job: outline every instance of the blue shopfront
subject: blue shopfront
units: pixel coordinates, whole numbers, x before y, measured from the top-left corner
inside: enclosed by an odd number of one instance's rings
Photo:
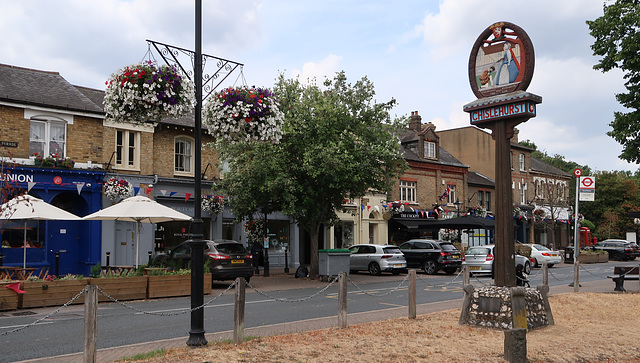
[[[100,261],[101,241],[101,227],[99,222],[79,221],[26,221],[27,241],[26,266],[41,269],[48,269],[51,275],[57,270],[60,275],[73,274],[88,275],[91,267]],[[102,183],[105,175],[105,171],[87,170],[72,170],[20,167],[16,167],[2,176],[6,179],[5,185],[11,185],[16,189],[14,194],[25,192],[80,217],[93,213],[101,208]],[[0,227],[3,243],[2,253],[4,266],[21,266],[23,262],[23,244],[25,228],[25,221],[0,221]]]

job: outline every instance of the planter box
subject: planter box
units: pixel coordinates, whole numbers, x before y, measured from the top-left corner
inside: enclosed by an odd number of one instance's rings
[[[609,258],[608,259],[608,254],[587,254],[581,253],[578,257],[578,261],[581,263],[587,264],[596,263],[601,263],[608,262]]]
[[[10,310],[14,310],[18,308],[19,298],[19,294],[13,290],[6,287],[8,285],[12,283],[11,281],[6,283],[0,283],[0,311]]]
[[[51,306],[62,305],[68,302],[84,289],[90,279],[84,278],[82,279],[47,281],[22,281],[21,290],[28,291],[20,296],[19,308],[23,309],[27,308]],[[73,302],[75,304],[79,304],[84,303],[84,295]]]
[[[138,276],[134,277],[97,278],[90,278],[88,283],[91,284],[96,285],[106,294],[119,301],[145,299],[146,298],[148,281],[146,276]],[[112,301],[112,300],[100,293],[98,294],[99,302]]]
[[[148,276],[147,298],[177,297],[178,296],[191,296],[191,275],[164,275],[162,276]],[[211,273],[206,273],[204,276],[204,294],[210,294],[212,287],[212,278]]]

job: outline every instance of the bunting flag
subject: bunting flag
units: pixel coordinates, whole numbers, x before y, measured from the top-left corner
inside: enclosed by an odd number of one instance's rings
[[[37,184],[34,182],[30,182],[26,183],[28,184],[28,191],[29,191]]]
[[[76,182],[76,186],[78,193],[78,195],[80,195],[83,188],[85,184],[84,182],[78,182],[77,184]]]
[[[380,206],[376,205],[375,207],[374,205],[374,209],[379,212],[380,212]]]
[[[192,194],[193,193],[185,193],[185,202],[187,202],[190,198]]]

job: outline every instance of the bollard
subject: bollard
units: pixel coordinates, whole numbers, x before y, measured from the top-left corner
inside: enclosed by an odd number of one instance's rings
[[[339,328],[343,328],[343,329],[347,327],[347,285],[346,272],[339,272],[339,286],[338,301],[339,305],[338,318],[338,322]]]
[[[544,262],[543,263],[543,270],[542,268],[543,274],[543,285],[549,286],[548,285],[548,265],[546,261]]]
[[[106,267],[109,268],[110,266],[110,252],[106,252]]]
[[[288,260],[288,256],[287,249],[285,249],[285,262],[284,273],[289,273]]]
[[[246,282],[244,277],[236,277],[235,296],[234,321],[234,329],[233,338],[234,344],[242,344],[244,337],[244,328],[245,306],[245,290]]]
[[[526,329],[521,328],[517,329],[513,329],[505,331],[504,344],[504,358],[507,362],[514,363],[526,363],[527,361]]]
[[[416,282],[416,278],[417,274],[415,269],[411,269],[409,272],[409,282],[408,299],[409,297],[408,305],[408,309],[409,319],[416,319],[417,312],[416,305],[417,289]]]
[[[152,251],[148,251],[148,261],[147,266],[151,266],[152,262]]]
[[[56,252],[55,255],[55,275],[57,278],[59,277],[60,253],[61,252]]]
[[[83,362],[87,363],[95,363],[97,356],[97,320],[98,294],[97,285],[89,284],[87,287],[84,306],[84,358]]]

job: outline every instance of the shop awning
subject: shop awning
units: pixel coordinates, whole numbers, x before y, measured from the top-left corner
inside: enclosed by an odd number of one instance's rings
[[[495,229],[495,221],[492,219],[485,218],[472,215],[466,215],[460,217],[442,220],[413,219],[407,218],[397,218],[393,220],[408,229],[416,231],[419,230],[431,230],[443,228],[450,229]]]

